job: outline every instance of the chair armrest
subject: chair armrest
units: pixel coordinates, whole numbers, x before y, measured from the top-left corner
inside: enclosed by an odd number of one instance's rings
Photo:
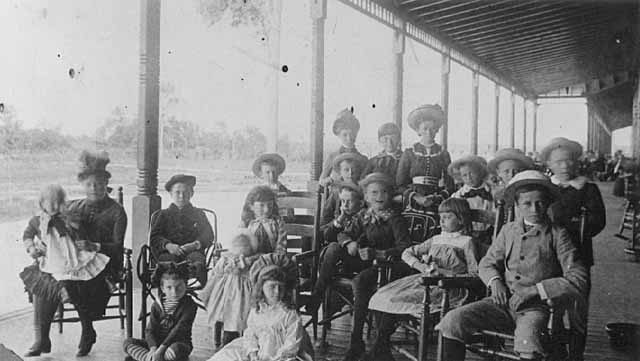
[[[464,275],[460,276],[422,276],[422,284],[426,286],[437,286],[443,289],[463,288],[476,289],[479,287],[485,287],[481,280],[477,277]]]
[[[292,260],[296,263],[297,263],[304,260],[313,258],[313,257],[317,256],[317,252],[313,250],[309,250],[311,251],[307,251],[296,254],[292,256]]]

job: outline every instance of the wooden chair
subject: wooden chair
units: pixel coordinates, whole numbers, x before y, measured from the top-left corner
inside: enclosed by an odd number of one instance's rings
[[[321,243],[320,226],[321,199],[322,195],[320,191],[295,191],[277,197],[278,207],[292,209],[294,214],[286,219],[287,241],[287,253],[296,265],[298,274],[294,297],[294,302],[302,315],[311,317],[305,324],[304,327],[313,326],[314,339],[317,338],[318,314],[317,310],[312,311],[308,306],[312,303],[312,292],[317,276],[319,248]]]
[[[622,217],[619,229],[615,236],[628,242],[628,247],[625,248],[625,253],[632,255],[636,257],[640,255],[640,199],[633,192],[634,185],[632,181],[632,176],[629,176],[622,178],[624,184],[625,210]],[[630,231],[629,235],[625,235],[625,231]]]
[[[154,287],[151,282],[151,277],[157,266],[157,261],[151,252],[150,243],[150,228],[149,230],[147,243],[141,247],[140,254],[137,260],[137,276],[141,283],[141,305],[139,319],[141,326],[141,331],[143,339],[146,326],[146,321],[149,314],[148,307],[148,297],[155,298],[152,292]],[[205,251],[205,263],[207,271],[212,269],[221,252],[224,251],[217,242],[218,232],[218,220],[216,212],[210,209],[204,208],[200,208],[205,214],[213,229],[213,238],[209,247]],[[194,291],[202,289],[205,285],[201,284],[195,278],[191,278],[187,284],[188,291]],[[153,223],[160,213],[159,209],[150,216],[150,224]]]
[[[120,329],[126,329],[128,338],[133,336],[133,315],[132,306],[133,302],[132,298],[133,292],[133,288],[132,284],[133,280],[131,256],[132,250],[124,247],[124,254],[122,267],[121,278],[115,281],[115,290],[109,293],[112,299],[117,296],[116,303],[110,302],[107,306],[106,314],[95,321],[114,319],[120,319]],[[75,317],[65,317],[65,312],[76,311],[74,307],[60,303],[53,322],[58,324],[59,333],[63,333],[63,324],[71,322],[79,322],[80,318],[76,315]],[[124,206],[123,195],[123,188],[118,186],[116,197],[116,201],[122,206]],[[109,310],[116,310],[116,313],[109,313]]]

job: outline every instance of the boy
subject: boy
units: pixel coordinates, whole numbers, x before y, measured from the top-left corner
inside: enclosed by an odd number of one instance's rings
[[[160,287],[161,294],[157,301],[151,306],[150,320],[145,331],[145,340],[130,338],[124,341],[124,349],[127,354],[126,361],[186,360],[193,349],[192,340],[192,327],[197,311],[197,305],[187,293],[188,266],[184,263],[178,265],[171,263],[167,265],[159,264],[153,276],[153,283]]]
[[[547,215],[547,209],[558,194],[557,188],[540,172],[531,170],[519,173],[510,181],[504,196],[513,200],[520,214],[517,220],[505,225],[479,264],[479,275],[483,282],[491,288],[491,296],[453,310],[446,314],[437,328],[442,332],[444,359],[451,361],[465,360],[465,342],[470,342],[473,334],[483,329],[501,332],[511,332],[515,330],[514,349],[522,359],[539,359],[546,354],[541,339],[547,326],[549,315],[547,301],[556,301],[571,299],[580,300],[589,282],[587,270],[566,229],[551,223]]]
[[[191,204],[190,200],[193,195],[196,178],[190,175],[178,174],[171,177],[165,185],[165,189],[170,193],[172,203],[167,209],[159,210],[156,215],[152,218],[150,228],[150,244],[152,253],[158,262],[168,261],[177,262],[188,261],[195,270],[195,276],[202,285],[206,284],[205,249],[210,246],[214,238],[213,230],[204,212]]]
[[[339,176],[340,182],[349,182],[356,185],[360,177],[360,175],[364,165],[361,157],[354,153],[343,153],[334,158],[333,163],[333,169]],[[340,207],[339,190],[339,186],[332,184],[328,189],[328,196],[322,211],[320,224],[324,225],[330,222],[336,217]]]
[[[369,159],[362,175],[363,177],[369,174],[376,172],[384,173],[395,179],[398,165],[402,152],[399,147],[401,135],[399,127],[394,123],[384,123],[378,130],[378,139],[380,144],[383,149],[379,154]]]
[[[333,165],[336,157],[345,153],[354,153],[359,157],[359,161],[363,163],[367,162],[367,158],[356,149],[355,143],[360,127],[359,121],[353,114],[352,110],[344,109],[338,113],[332,128],[334,134],[339,140],[342,146],[336,151],[329,153],[324,162],[323,169],[320,178],[319,184],[324,187],[337,180]]]
[[[286,194],[291,191],[283,185],[279,180],[279,176],[283,173],[286,167],[286,162],[278,153],[267,153],[259,156],[254,162],[252,168],[254,175],[262,180],[264,184],[270,187],[275,192],[279,194]]]
[[[503,199],[504,188],[515,175],[522,171],[527,170],[534,169],[535,167],[532,159],[526,155],[521,150],[513,148],[503,148],[496,152],[493,159],[489,160],[487,168],[490,174],[495,174],[499,179],[499,183],[494,186],[493,191],[493,196],[494,200],[499,200]]]

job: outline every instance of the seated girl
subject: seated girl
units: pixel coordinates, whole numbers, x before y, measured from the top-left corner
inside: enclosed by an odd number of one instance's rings
[[[471,224],[469,203],[462,199],[450,198],[439,205],[440,224],[443,232],[420,244],[406,249],[402,254],[403,261],[420,273],[399,279],[381,288],[374,294],[369,303],[370,310],[381,311],[379,329],[373,349],[368,360],[393,360],[390,348],[389,339],[395,330],[398,315],[420,315],[423,310],[424,287],[419,280],[426,275],[438,276],[469,275],[476,276],[478,271],[476,247],[470,233]],[[468,289],[457,289],[449,291],[451,307],[456,307],[463,304],[468,299]],[[430,287],[430,313],[437,312],[441,304],[442,290],[437,287]]]
[[[189,266],[184,262],[180,264],[171,263],[167,264],[159,264],[152,278],[153,284],[158,285],[161,291],[161,297],[152,305],[150,319],[145,332],[145,340],[130,338],[124,341],[124,350],[127,355],[126,361],[187,360],[193,348],[192,341],[192,327],[197,311],[197,305],[187,291],[187,283],[189,276]]]
[[[242,229],[233,237],[229,251],[221,254],[221,258],[217,262],[207,283],[200,296],[206,306],[209,325],[214,328],[214,338],[216,347],[220,347],[220,331],[225,330],[221,342],[225,344],[238,337],[246,327],[246,323],[250,308],[251,284],[249,273],[258,246],[256,237],[246,229]]]
[[[181,262],[187,260],[195,272],[195,276],[203,286],[206,282],[205,249],[210,246],[214,238],[213,230],[206,216],[203,211],[193,206],[190,201],[193,195],[196,178],[189,175],[179,174],[171,177],[165,185],[165,189],[170,193],[172,204],[166,209],[160,210],[156,216],[152,218],[152,222],[150,226],[150,244],[152,252],[157,261]]]
[[[208,361],[257,361],[274,360],[283,361],[304,360],[309,361],[313,359],[313,349],[309,337],[303,327],[300,316],[290,302],[291,287],[287,281],[287,276],[283,270],[277,266],[271,265],[260,269],[253,292],[252,307],[248,317],[247,328],[242,337],[234,340],[214,355]]]
[[[257,253],[263,254],[268,253],[273,253],[286,254],[286,248],[287,234],[284,221],[279,214],[278,207],[276,200],[276,194],[267,186],[256,186],[251,190],[247,196],[242,210],[241,219],[241,227],[246,228],[257,238]]]

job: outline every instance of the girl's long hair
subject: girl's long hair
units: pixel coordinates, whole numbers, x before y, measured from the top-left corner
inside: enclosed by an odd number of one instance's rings
[[[279,212],[276,200],[276,193],[267,186],[261,185],[262,186],[257,186],[251,189],[247,196],[242,209],[241,218],[241,222],[243,227],[247,227],[251,220],[255,219],[255,215],[251,207],[254,202],[267,202],[272,201],[272,206],[271,210],[272,217],[279,214]]]
[[[252,290],[252,306],[258,311],[260,311],[261,306],[266,304],[266,299],[263,292],[263,287],[265,282],[270,280],[273,281],[280,282],[285,285],[284,293],[282,296],[282,303],[289,308],[294,309],[295,307],[292,303],[291,295],[292,296],[293,289],[284,270],[277,266],[268,266],[261,271],[257,281]]]
[[[466,199],[456,198],[448,198],[441,203],[438,208],[438,213],[448,212],[452,213],[462,222],[463,227],[460,233],[466,235],[470,235],[472,230],[471,210],[468,202]]]

